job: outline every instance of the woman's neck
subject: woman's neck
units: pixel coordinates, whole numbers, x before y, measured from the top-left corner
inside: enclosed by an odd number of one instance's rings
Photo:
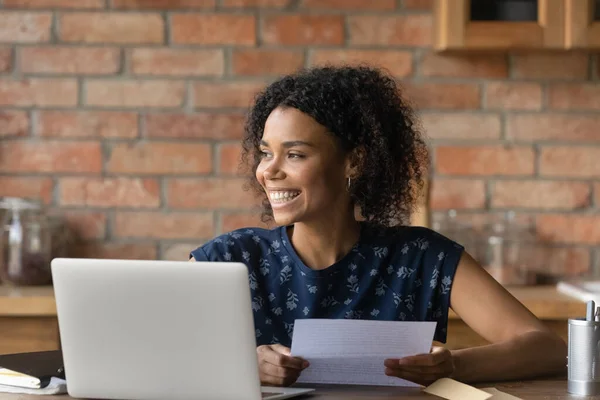
[[[334,264],[350,252],[352,248],[359,240],[361,227],[359,222],[353,218],[343,218],[322,220],[316,223],[295,223],[288,231],[292,245],[300,258],[309,268],[316,270],[324,269]]]

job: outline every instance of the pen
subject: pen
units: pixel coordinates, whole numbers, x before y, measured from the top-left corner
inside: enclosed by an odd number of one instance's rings
[[[595,303],[593,300],[589,300],[587,304],[587,308],[586,321],[594,321],[595,317],[594,317],[596,306],[595,308]]]

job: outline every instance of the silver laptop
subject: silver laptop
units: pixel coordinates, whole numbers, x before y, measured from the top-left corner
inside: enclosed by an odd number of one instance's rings
[[[247,267],[240,263],[229,263],[75,259],[54,259],[51,264],[62,349],[69,396],[83,398],[130,399],[148,400],[155,399],[233,399],[237,400],[284,399],[307,393],[314,389],[260,387]]]

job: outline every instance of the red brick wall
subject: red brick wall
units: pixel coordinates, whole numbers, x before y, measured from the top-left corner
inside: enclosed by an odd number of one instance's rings
[[[52,212],[63,214],[82,239],[79,254],[95,256],[186,259],[187,251],[215,234],[257,221],[249,211],[250,198],[235,175],[244,113],[254,91],[275,77],[301,66],[330,61],[366,61],[385,66],[404,83],[408,94],[417,105],[434,150],[433,209],[455,208],[478,217],[511,208],[533,222],[544,237],[565,247],[570,262],[564,268],[572,272],[585,271],[600,261],[593,251],[600,240],[600,182],[600,102],[599,67],[596,57],[580,53],[447,56],[430,52],[432,31],[431,0],[4,0],[0,16],[0,169],[0,195],[40,196]]]

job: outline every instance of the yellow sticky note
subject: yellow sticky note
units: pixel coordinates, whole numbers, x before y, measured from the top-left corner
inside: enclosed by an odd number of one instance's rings
[[[490,400],[523,400],[520,398],[501,391],[495,388],[491,387],[492,388],[483,388],[482,390],[493,395]]]
[[[468,385],[449,378],[443,378],[438,380],[424,389],[424,392],[450,400],[486,400],[492,398],[492,394],[486,392]]]

